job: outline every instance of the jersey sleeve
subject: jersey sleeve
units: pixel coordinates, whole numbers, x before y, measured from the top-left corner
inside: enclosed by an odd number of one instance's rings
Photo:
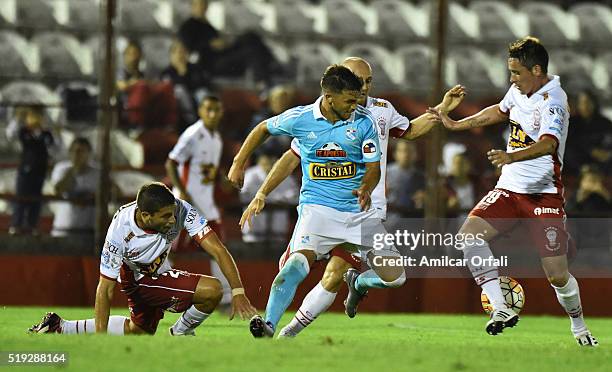
[[[267,128],[270,134],[275,136],[278,135],[286,135],[294,137],[293,133],[293,128],[295,123],[299,118],[302,111],[299,107],[297,107],[288,110],[278,115],[268,119],[266,121]]]
[[[512,86],[506,93],[505,95],[498,105],[499,110],[504,114],[509,115],[510,108],[513,106],[512,103]]]
[[[296,138],[294,138],[291,142],[290,147],[291,151],[296,155],[301,158],[300,144],[298,139]]]
[[[180,201],[187,212],[185,215],[183,225],[185,229],[188,233],[191,238],[201,233],[202,237],[211,231],[211,230],[205,217],[201,216],[195,207],[185,201],[181,200]]]
[[[189,160],[192,156],[191,142],[190,140],[191,136],[189,134],[190,130],[187,130],[182,133],[177,142],[171,151],[168,155],[169,158],[179,163],[183,163]]]
[[[364,124],[364,134],[362,140],[362,144],[361,148],[362,152],[362,158],[364,163],[372,162],[376,162],[380,161],[381,152],[377,132],[374,126],[373,120],[369,116],[366,122],[370,124]]]
[[[551,101],[551,102],[543,106],[541,114],[541,125],[538,134],[538,138],[542,138],[544,136],[551,136],[556,139],[557,143],[566,135],[568,129],[567,126],[568,121],[567,118],[569,114],[566,106],[560,102]]]
[[[100,274],[106,278],[114,281],[119,275],[123,259],[124,248],[123,239],[119,231],[117,231],[117,220],[115,216],[108,230],[103,248],[102,250],[100,264]]]
[[[391,137],[398,138],[402,137],[406,132],[409,128],[410,122],[408,118],[398,113],[394,106],[390,103],[387,103],[389,108],[387,109],[391,110],[391,119],[389,125],[389,133]]]

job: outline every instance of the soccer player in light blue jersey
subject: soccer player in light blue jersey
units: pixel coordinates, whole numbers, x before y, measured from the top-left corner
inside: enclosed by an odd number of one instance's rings
[[[348,284],[350,298],[345,301],[346,314],[350,317],[355,317],[357,304],[366,293],[369,281],[374,277],[372,268],[360,274],[355,268],[361,268],[363,263],[341,247],[337,247],[332,252],[321,281],[307,294],[292,320],[280,330],[278,337],[294,337],[313,322],[321,313],[325,312],[334,301],[343,281],[343,276]],[[439,121],[435,115],[426,113],[412,120],[400,115],[389,101],[369,96],[373,80],[372,69],[367,61],[358,57],[348,57],[341,63],[363,80],[362,94],[358,103],[369,110],[375,120],[381,148],[381,181],[371,194],[372,207],[378,210],[380,219],[384,221],[386,217],[387,204],[384,181],[387,158],[386,153],[390,137],[406,140],[414,140],[428,133]],[[249,224],[252,218],[263,210],[267,195],[289,176],[300,163],[300,150],[298,140],[293,140],[291,147],[276,163],[259,190],[259,195],[254,198],[244,212],[240,221],[241,226]],[[437,107],[444,111],[451,111],[463,100],[465,93],[464,87],[458,85],[446,92],[442,101]],[[279,269],[283,266],[290,252],[289,248],[279,261]]]
[[[294,108],[261,123],[250,133],[234,160],[228,176],[232,183],[241,187],[246,161],[255,149],[270,135],[288,135],[299,140],[303,175],[298,212],[299,216],[290,244],[290,255],[276,277],[272,285],[268,302],[265,321],[259,315],[251,319],[251,332],[255,337],[272,336],[280,318],[292,300],[297,287],[307,275],[313,262],[326,257],[335,246],[346,243],[364,252],[372,253],[372,247],[365,247],[368,233],[363,231],[364,226],[382,227],[374,209],[370,209],[370,195],[380,179],[380,147],[373,119],[369,111],[357,105],[363,83],[361,79],[344,66],[332,65],[325,72],[321,81],[323,94],[313,104]],[[372,287],[396,287],[405,283],[405,273],[402,267],[385,267],[380,269],[368,284]],[[378,250],[375,254],[385,257],[399,257],[399,252],[390,248]]]

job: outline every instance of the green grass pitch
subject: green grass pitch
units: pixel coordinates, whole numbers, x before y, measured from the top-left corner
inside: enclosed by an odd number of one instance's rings
[[[179,314],[166,313],[155,336],[123,337],[100,335],[27,335],[25,330],[40,319],[46,310],[54,310],[67,319],[84,319],[92,316],[94,309],[66,308],[2,307],[0,311],[0,351],[62,351],[70,353],[67,366],[21,367],[14,370],[137,371],[176,371],[191,370],[214,371],[408,371],[483,371],[492,370],[515,371],[610,371],[612,364],[612,318],[590,318],[587,323],[602,345],[596,349],[579,349],[569,331],[569,319],[560,317],[524,316],[518,326],[494,337],[488,335],[483,331],[487,316],[460,315],[360,314],[353,320],[342,314],[324,314],[297,338],[292,340],[252,339],[246,321],[234,320],[229,322],[225,316],[215,315],[198,328],[196,337],[172,338],[166,331]],[[127,314],[124,309],[113,309],[112,314]],[[285,325],[291,316],[288,312],[280,323]],[[6,371],[12,367],[0,367]]]

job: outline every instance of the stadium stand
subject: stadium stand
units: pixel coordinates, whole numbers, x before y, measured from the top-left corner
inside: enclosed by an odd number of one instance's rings
[[[40,72],[43,77],[54,80],[58,78],[67,78],[71,79],[92,76],[93,72],[93,57],[91,51],[87,46],[80,43],[77,38],[67,33],[59,32],[42,32],[34,36],[31,43],[36,46],[40,55]]]
[[[534,2],[521,3],[520,9],[529,17],[530,33],[539,37],[542,41],[548,45],[566,45],[569,43],[574,43],[578,41],[580,37],[580,30],[577,16],[565,11],[560,7],[555,4],[543,2]]]
[[[0,73],[3,79],[7,80],[26,77],[37,73],[39,66],[36,50],[24,37],[13,31],[6,30],[0,32],[0,52],[3,57],[0,63]]]
[[[372,3],[376,13],[378,21],[378,36],[395,41],[420,40],[425,39],[429,33],[429,15],[424,8],[417,5],[399,0],[384,0],[380,1],[376,1]]]

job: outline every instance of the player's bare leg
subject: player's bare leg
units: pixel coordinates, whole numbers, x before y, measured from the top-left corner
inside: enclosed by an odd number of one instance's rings
[[[63,320],[58,314],[53,312],[49,312],[42,318],[41,322],[28,329],[29,333],[47,334],[51,333],[68,334],[84,334],[96,332],[95,319],[73,320]],[[107,330],[108,334],[116,335],[139,334],[147,333],[132,322],[128,317],[111,315],[109,319]]]
[[[365,297],[369,288],[396,288],[401,286],[405,283],[406,279],[404,267],[387,265],[384,263],[388,259],[397,259],[396,252],[382,250],[372,251],[368,252],[368,262],[371,268],[361,274],[355,269],[349,269],[345,275],[345,280],[348,287],[348,295],[344,302],[345,306],[345,312],[351,319],[356,315],[358,303]]]
[[[195,330],[203,321],[207,319],[217,306],[221,300],[223,295],[223,291],[221,283],[218,279],[210,276],[202,276],[199,280],[192,300],[193,305],[184,312],[170,329],[170,334],[174,336],[190,335],[191,336],[195,335]]]
[[[504,328],[514,327],[519,322],[519,317],[513,310],[508,308],[505,302],[498,279],[499,275],[497,266],[491,263],[480,266],[476,266],[472,264],[472,259],[478,257],[485,259],[494,256],[489,246],[488,242],[498,234],[497,230],[483,218],[476,216],[469,216],[464,223],[458,233],[475,237],[475,239],[465,241],[464,258],[467,259],[468,266],[477,284],[480,286],[491,302],[493,309],[490,320],[486,324],[486,332],[491,335],[496,335],[502,332]],[[485,264],[491,260],[484,260]]]
[[[316,258],[315,252],[310,250],[299,250],[291,254],[275,278],[272,284],[266,308],[265,321],[260,315],[255,315],[250,322],[250,330],[252,335],[257,338],[264,337],[273,337],[275,329],[281,317],[293,299],[297,287],[309,273],[310,267]]]
[[[598,346],[598,341],[592,336],[585,323],[582,310],[578,283],[574,277],[568,272],[567,255],[552,257],[543,257],[541,260],[544,271],[548,279],[555,291],[558,301],[565,310],[570,318],[571,322],[571,330],[579,345],[595,347]]]
[[[315,320],[321,313],[325,312],[334,301],[343,281],[344,274],[350,269],[352,265],[339,256],[333,256],[327,264],[321,281],[307,294],[298,310],[290,323],[281,329],[278,337],[294,337],[301,331]]]

